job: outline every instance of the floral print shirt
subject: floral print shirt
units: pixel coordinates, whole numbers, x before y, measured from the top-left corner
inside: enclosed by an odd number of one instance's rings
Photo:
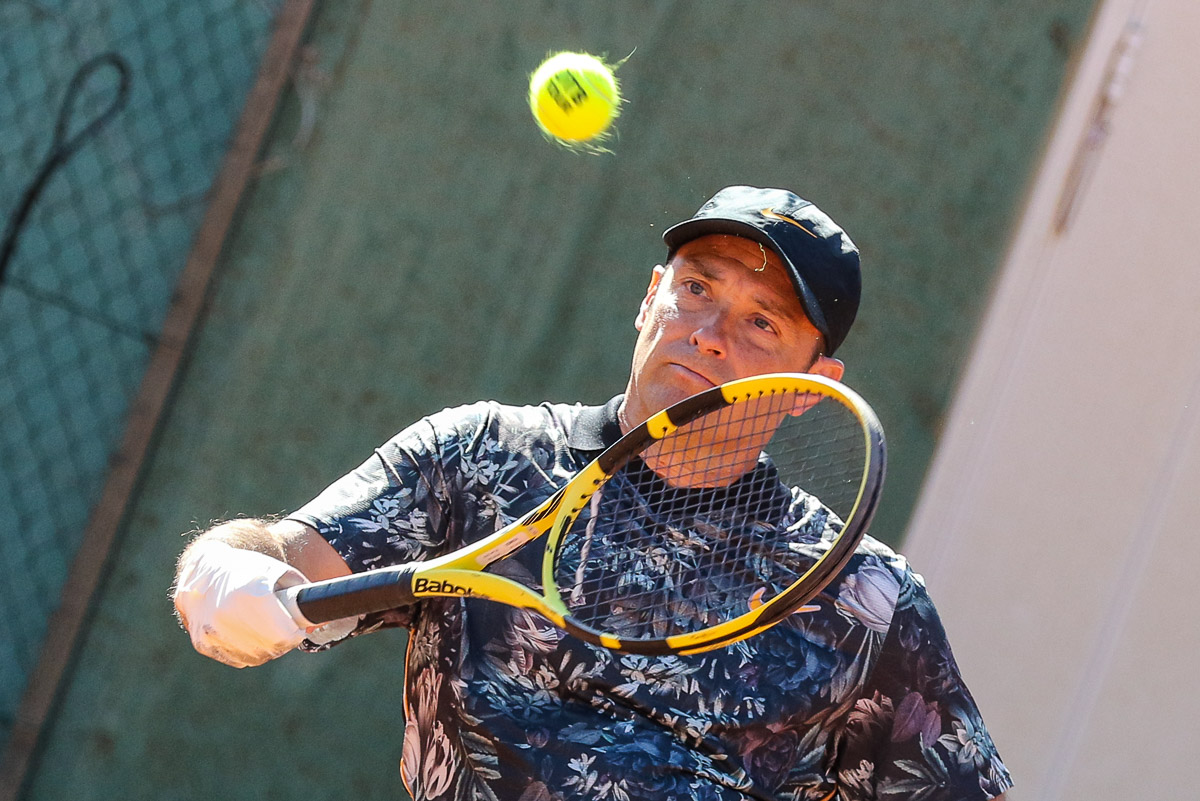
[[[362,619],[354,635],[396,625],[409,627],[401,775],[415,801],[610,799],[614,801],[729,801],[902,799],[959,801],[994,797],[1012,784],[960,674],[923,580],[891,549],[867,536],[843,574],[812,602],[818,610],[800,612],[759,636],[716,651],[688,656],[649,657],[616,653],[567,636],[537,614],[478,599],[437,599]],[[618,436],[617,397],[605,407],[558,406],[514,407],[486,402],[440,412],[412,426],[378,449],[370,459],[290,517],[314,525],[356,572],[438,555],[493,532],[541,502]],[[532,547],[493,567],[509,577],[536,583],[541,553]]]

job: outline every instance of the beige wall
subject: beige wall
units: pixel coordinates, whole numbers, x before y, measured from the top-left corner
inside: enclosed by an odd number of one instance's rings
[[[1045,155],[911,524],[905,548],[941,608],[956,654],[1017,784],[1014,799],[1195,798],[1194,767],[1200,746],[1200,697],[1193,678],[1200,672],[1200,625],[1195,568],[1200,562],[1196,522],[1200,512],[1200,254],[1200,4],[1193,0],[1108,0],[1101,9]],[[1081,145],[1096,126],[1097,100],[1114,89],[1114,62],[1124,75],[1109,110],[1107,134],[1092,155],[1066,227],[1056,226]],[[1140,42],[1130,42],[1130,20],[1141,20]]]

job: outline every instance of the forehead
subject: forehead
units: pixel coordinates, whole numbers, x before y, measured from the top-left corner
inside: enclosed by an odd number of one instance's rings
[[[782,262],[773,249],[764,246],[754,240],[744,237],[726,234],[709,234],[689,241],[680,246],[675,253],[691,258],[696,258],[706,255],[745,260],[753,267],[759,267],[765,262],[783,270]]]

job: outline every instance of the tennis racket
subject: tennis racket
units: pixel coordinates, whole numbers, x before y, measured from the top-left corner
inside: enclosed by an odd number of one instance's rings
[[[738,380],[703,391],[664,410],[625,434],[542,504],[494,534],[441,557],[280,590],[280,598],[301,626],[395,608],[437,595],[483,598],[535,611],[569,633],[599,646],[639,654],[697,653],[721,647],[764,631],[807,604],[845,567],[867,527],[879,497],[885,470],[885,441],[877,416],[855,392],[835,381],[807,374],[773,374]],[[540,586],[526,585],[486,569],[522,548],[542,548]]]

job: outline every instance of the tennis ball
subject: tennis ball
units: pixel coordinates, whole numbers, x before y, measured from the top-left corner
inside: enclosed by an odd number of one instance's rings
[[[551,56],[539,66],[530,79],[529,102],[534,118],[545,133],[566,146],[599,149],[594,143],[605,139],[613,122],[619,113],[620,99],[618,84],[612,69],[597,57],[585,53],[561,52]]]

